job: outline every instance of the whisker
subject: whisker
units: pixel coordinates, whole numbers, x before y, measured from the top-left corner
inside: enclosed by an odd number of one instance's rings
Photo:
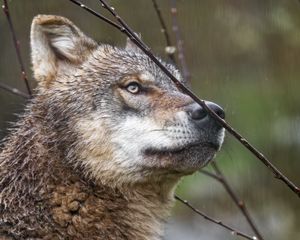
[[[154,130],[150,130],[150,132],[155,131],[169,131],[166,129],[152,129]]]

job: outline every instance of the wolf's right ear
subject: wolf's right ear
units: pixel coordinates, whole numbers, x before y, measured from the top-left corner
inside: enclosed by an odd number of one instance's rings
[[[47,15],[38,15],[33,20],[31,28],[31,41],[32,61],[35,78],[40,82],[49,82],[54,79],[58,72],[70,67],[80,64],[87,59],[87,58],[98,46],[95,41],[88,37],[77,27],[70,21],[67,19],[59,16]]]

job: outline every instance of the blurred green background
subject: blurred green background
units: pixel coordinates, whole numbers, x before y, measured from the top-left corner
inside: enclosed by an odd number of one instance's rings
[[[178,0],[178,17],[186,51],[187,62],[191,72],[193,90],[202,98],[219,103],[226,109],[227,120],[277,165],[292,180],[300,186],[300,110],[299,106],[300,100],[300,3],[296,0],[188,0]],[[265,239],[280,240],[284,239],[295,240],[300,239],[300,200],[287,187],[273,177],[269,170],[227,133],[224,147],[217,157],[217,162],[238,194],[246,203]],[[51,14],[62,15],[69,18],[90,36],[98,41],[120,46],[124,45],[125,37],[114,29],[67,1],[41,0],[9,0],[11,16],[21,45],[22,54],[31,86],[35,86],[30,67],[29,35],[32,18],[38,14]],[[177,190],[178,195],[190,200],[193,204],[210,215],[242,230],[251,233],[249,226],[220,184],[206,176],[198,173],[183,180]],[[111,0],[112,4],[136,32],[141,32],[144,40],[156,54],[164,58],[165,43],[151,0]],[[240,239],[229,232],[199,217],[178,202],[167,226],[166,239],[211,240]],[[0,13],[0,81],[26,91],[20,72],[7,22],[4,15]],[[5,136],[10,125],[17,118],[15,114],[22,111],[26,102],[21,98],[0,89],[0,139]],[[169,29],[171,29],[170,5],[168,0],[158,0]],[[98,1],[82,1],[104,13]]]

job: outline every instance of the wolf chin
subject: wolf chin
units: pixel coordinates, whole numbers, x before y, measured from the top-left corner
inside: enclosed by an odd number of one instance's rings
[[[183,176],[191,174],[207,164],[221,147],[225,130],[188,96],[179,91],[170,80],[146,55],[141,52],[129,40],[125,48],[119,48],[103,44],[98,44],[82,32],[68,19],[57,16],[39,15],[33,19],[31,31],[31,41],[33,72],[38,85],[33,98],[29,102],[24,113],[4,142],[0,155],[0,239],[109,239],[127,239],[156,240],[161,239],[163,232],[163,224],[174,201],[174,190],[179,179]],[[184,83],[178,70],[172,65],[162,62],[168,70]],[[208,106],[224,119],[224,111],[216,104],[207,101]]]

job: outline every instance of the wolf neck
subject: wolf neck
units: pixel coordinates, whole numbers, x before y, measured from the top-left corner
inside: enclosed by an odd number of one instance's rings
[[[146,185],[135,186],[131,189],[113,189],[109,187],[101,185],[95,185],[71,179],[66,187],[66,182],[55,187],[56,189],[53,193],[50,204],[54,205],[53,212],[53,220],[62,226],[68,226],[65,231],[72,232],[84,239],[97,239],[100,235],[102,239],[130,239],[153,240],[161,239],[163,232],[163,226],[173,202],[173,197],[167,197],[160,193],[159,187],[150,184]]]
[[[14,133],[0,155],[2,169],[0,169],[1,176],[6,176],[0,182],[0,186],[3,190],[0,196],[0,202],[7,206],[6,210],[0,213],[0,224],[3,219],[14,225],[13,230],[19,236],[38,236],[53,239],[65,239],[69,238],[80,239],[128,239],[155,240],[161,239],[163,224],[173,203],[173,190],[177,181],[137,184],[124,187],[112,187],[87,181],[79,173],[72,170],[65,162],[59,148],[51,144],[51,131],[45,133],[45,127],[37,124],[31,127],[29,119],[24,119],[28,124],[26,129],[20,129]],[[36,229],[27,233],[21,221],[28,222],[28,229]],[[11,189],[12,185],[5,185],[6,182],[15,182],[18,189]],[[11,168],[12,163],[17,167]]]

